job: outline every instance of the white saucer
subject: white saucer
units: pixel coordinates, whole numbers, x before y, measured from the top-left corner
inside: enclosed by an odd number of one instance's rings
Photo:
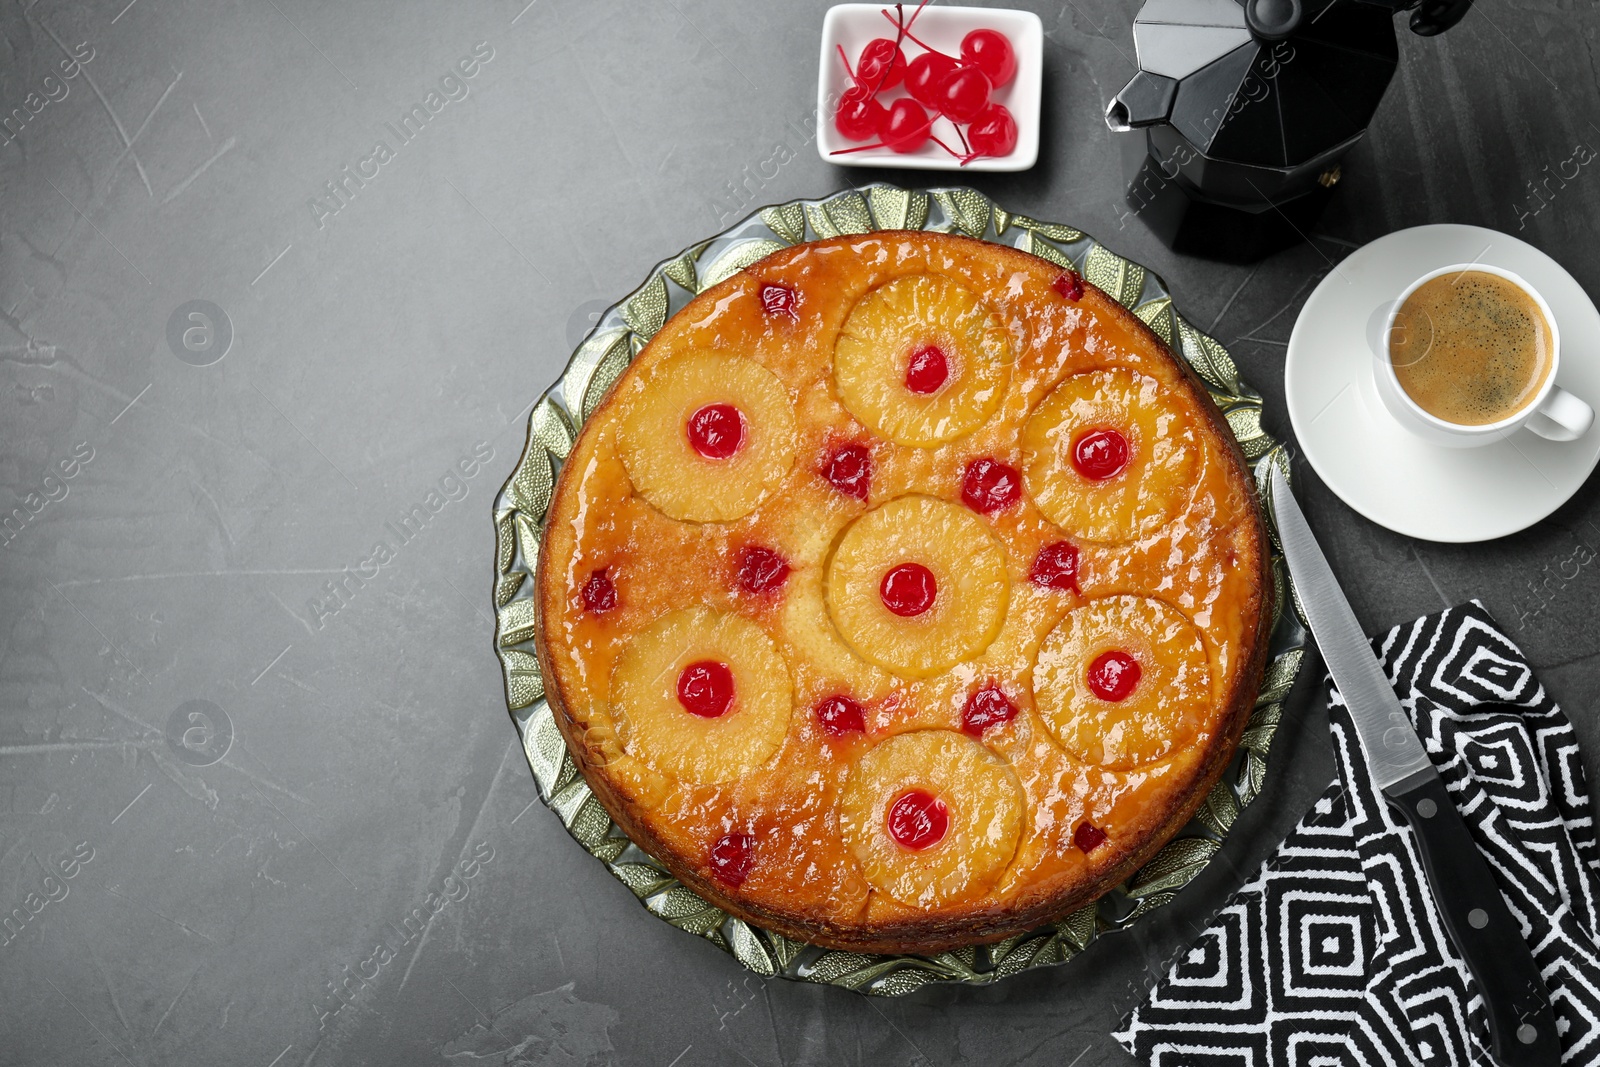
[[[1326,484],[1352,508],[1380,525],[1409,536],[1440,542],[1475,542],[1505,536],[1532,525],[1556,510],[1579,489],[1600,460],[1600,427],[1574,442],[1556,443],[1522,429],[1482,448],[1454,449],[1435,446],[1407,432],[1388,415],[1376,393],[1372,374],[1387,309],[1408,284],[1432,269],[1462,262],[1482,262],[1517,272],[1544,295],[1557,319],[1563,344],[1557,384],[1600,407],[1600,311],[1569,273],[1542,251],[1507,234],[1469,225],[1430,225],[1395,232],[1360,248],[1337,266],[1311,294],[1294,325],[1285,363],[1286,402],[1300,450]]]

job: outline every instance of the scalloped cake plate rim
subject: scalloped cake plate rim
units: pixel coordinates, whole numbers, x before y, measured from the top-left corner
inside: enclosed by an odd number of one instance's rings
[[[1282,699],[1296,678],[1308,637],[1292,606],[1280,556],[1273,554],[1275,601],[1268,664],[1248,728],[1225,774],[1194,819],[1121,886],[1052,924],[998,943],[927,956],[844,953],[795,942],[728,915],[692,893],[617,830],[578,774],[543,695],[543,683],[532,650],[536,622],[531,595],[538,544],[558,469],[583,423],[647,339],[692,295],[781,247],[840,234],[908,228],[958,233],[1015,247],[1080,271],[1136,314],[1201,376],[1244,451],[1259,485],[1265,463],[1288,470],[1284,447],[1261,428],[1261,396],[1241,381],[1227,351],[1178,315],[1164,280],[1070,226],[1040,221],[1002,209],[984,194],[962,186],[911,190],[877,182],[823,196],[770,205],[652,267],[639,287],[610,307],[579,345],[556,380],[531,407],[525,450],[494,500],[496,646],[503,669],[507,703],[544,804],[558,815],[566,829],[657,917],[714,942],[757,974],[833,985],[875,995],[901,995],[931,982],[984,985],[1035,967],[1057,964],[1078,954],[1102,933],[1123,929],[1168,902],[1200,873],[1222,845],[1237,814],[1259,794]],[[1263,511],[1270,532],[1276,528],[1269,508]]]

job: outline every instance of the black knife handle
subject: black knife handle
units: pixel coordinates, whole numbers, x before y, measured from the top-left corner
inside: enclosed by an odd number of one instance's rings
[[[1546,990],[1530,950],[1503,899],[1494,875],[1438,775],[1430,768],[1386,790],[1384,795],[1413,828],[1431,889],[1452,943],[1467,965],[1484,1000],[1493,1055],[1500,1067],[1556,1067],[1561,1059],[1560,1041]]]

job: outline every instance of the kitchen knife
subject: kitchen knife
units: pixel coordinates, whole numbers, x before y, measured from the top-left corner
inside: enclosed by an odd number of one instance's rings
[[[1284,554],[1303,609],[1328,668],[1348,708],[1376,784],[1389,802],[1413,829],[1430,888],[1452,943],[1472,974],[1485,1003],[1492,1054],[1500,1067],[1557,1067],[1562,1056],[1549,999],[1533,956],[1499,891],[1495,878],[1416,734],[1278,467],[1271,467],[1270,489]]]

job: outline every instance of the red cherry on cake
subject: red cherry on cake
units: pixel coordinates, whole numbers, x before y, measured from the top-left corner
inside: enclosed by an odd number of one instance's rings
[[[735,691],[733,674],[728,665],[719,661],[705,660],[692,663],[682,669],[677,684],[677,698],[687,712],[702,718],[717,718],[726,713],[734,701]]]
[[[956,123],[969,123],[990,104],[991,81],[979,67],[962,65],[955,68],[939,84],[936,95],[938,111]]]
[[[956,69],[956,62],[944,54],[930,51],[921,54],[910,62],[905,77],[906,89],[912,98],[927,107],[937,107],[939,85]]]
[[[826,460],[821,471],[823,477],[841,494],[862,501],[868,500],[872,470],[871,453],[866,446],[859,444],[846,444],[833,451]]]
[[[686,434],[691,445],[698,454],[709,460],[725,460],[734,455],[743,444],[745,436],[745,422],[742,413],[732,404],[716,403],[703,406],[692,414],[686,426]]]
[[[718,881],[731,888],[737,888],[746,880],[754,865],[756,841],[752,835],[743,833],[730,833],[722,836],[710,847],[708,858],[712,874]]]
[[[611,611],[617,606],[618,598],[616,587],[608,572],[608,568],[603,567],[593,571],[582,588],[581,595],[585,608],[592,613],[601,614]]]
[[[969,124],[966,135],[973,154],[977,156],[1000,157],[1010,154],[1016,147],[1019,136],[1017,124],[1008,109],[998,103],[992,103]]]
[[[1091,691],[1102,700],[1110,702],[1119,702],[1131,695],[1139,683],[1142,671],[1136,659],[1123,650],[1111,650],[1101,654],[1090,665],[1086,673],[1086,681]]]
[[[758,594],[773,591],[783,586],[791,570],[789,563],[781,554],[770,548],[757,545],[746,545],[739,550],[736,556],[737,576],[738,585],[745,591]]]
[[[977,66],[987,77],[994,88],[1006,85],[1015,75],[1017,67],[1015,50],[1007,37],[999,31],[987,27],[970,31],[962,40],[960,50],[961,59],[964,64]]]
[[[981,737],[988,728],[1012,720],[1016,715],[1019,709],[998,685],[991,684],[972,693],[963,707],[961,729],[972,737]]]
[[[880,598],[887,609],[895,615],[908,618],[922,614],[932,607],[937,595],[937,583],[934,575],[926,566],[913,562],[907,562],[894,567],[885,574],[880,584]]]
[[[1091,852],[1106,840],[1107,836],[1104,831],[1086,821],[1079,824],[1075,829],[1073,835],[1073,842],[1075,846],[1085,853]]]
[[[1015,504],[1021,494],[1021,477],[1017,469],[989,457],[983,457],[972,461],[967,465],[963,482],[962,499],[973,510],[983,514],[992,514]]]
[[[864,710],[861,704],[847,696],[836,695],[825,698],[816,705],[815,712],[818,723],[827,734],[837,737],[853,732],[865,732]]]
[[[917,348],[909,359],[904,381],[907,389],[914,394],[929,395],[939,390],[949,378],[949,362],[943,350],[935,344],[926,344]]]
[[[949,826],[949,811],[943,801],[924,790],[914,789],[901,795],[889,808],[886,819],[886,826],[890,835],[898,844],[912,851],[920,851],[934,846],[945,837]]]
[[[1104,481],[1122,473],[1129,461],[1129,449],[1127,439],[1117,430],[1106,428],[1088,430],[1075,438],[1072,444],[1072,465],[1083,477],[1095,481]]]
[[[1085,293],[1083,278],[1075,271],[1069,270],[1058,277],[1052,285],[1053,290],[1068,300],[1075,302],[1081,300]]]
[[[1040,550],[1033,563],[1029,575],[1030,581],[1044,588],[1080,592],[1078,584],[1079,549],[1070,542],[1061,541],[1049,544]]]
[[[798,300],[795,292],[791,287],[768,283],[760,286],[758,293],[764,312],[770,316],[785,315],[793,319],[798,319]]]

